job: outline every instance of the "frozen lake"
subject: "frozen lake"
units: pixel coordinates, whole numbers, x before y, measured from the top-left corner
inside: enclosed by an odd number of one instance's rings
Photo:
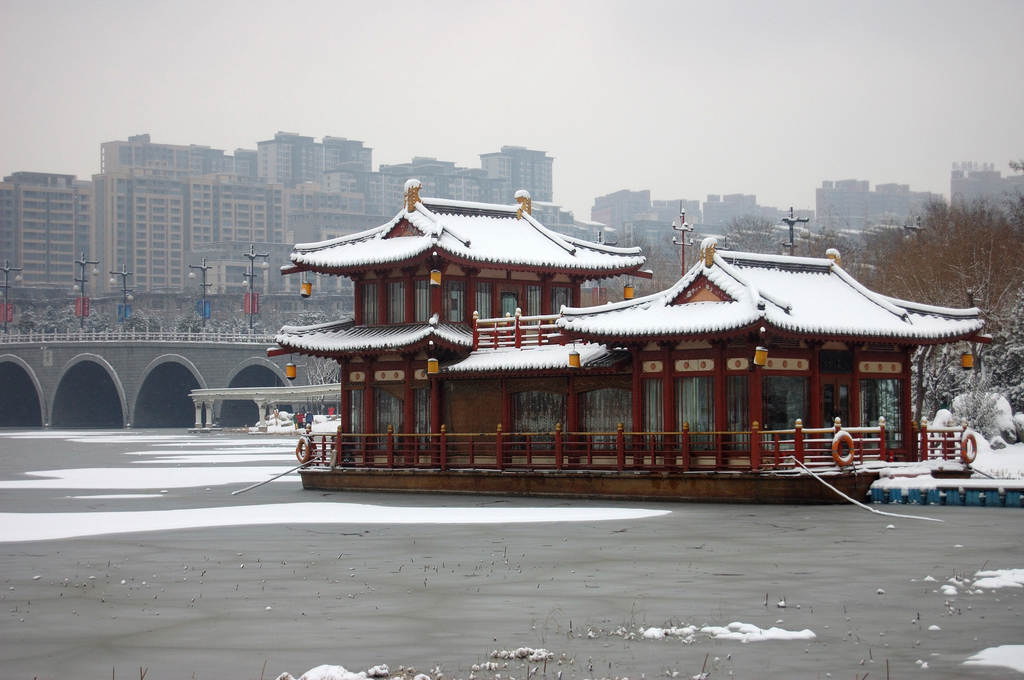
[[[0,431],[0,570],[4,610],[0,625],[0,677],[22,678],[131,677],[146,668],[146,678],[274,678],[331,662],[359,672],[381,664],[447,678],[607,678],[706,677],[713,678],[1024,678],[1007,667],[963,665],[982,650],[1024,643],[1022,588],[1011,579],[974,585],[977,572],[1024,568],[1024,511],[1002,508],[887,506],[883,510],[939,518],[941,523],[874,515],[852,506],[812,507],[605,502],[515,498],[304,492],[296,475],[233,497],[230,493],[295,465],[293,438],[185,434],[172,431]],[[548,661],[492,658],[492,651],[548,650]]]

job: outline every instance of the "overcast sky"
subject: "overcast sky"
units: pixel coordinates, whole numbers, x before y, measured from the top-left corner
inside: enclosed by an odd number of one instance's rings
[[[99,171],[99,143],[149,132],[154,142],[247,149],[281,131],[361,140],[374,149],[374,168],[424,155],[479,168],[479,155],[512,144],[542,150],[554,157],[554,200],[588,219],[594,197],[621,189],[651,189],[653,199],[704,199],[708,193],[754,193],[762,205],[814,207],[814,190],[825,179],[868,179],[874,184],[896,182],[948,195],[952,161],[990,162],[1008,175],[1007,160],[1024,156],[1024,2],[637,2],[287,2],[69,2],[0,0],[0,172],[37,171],[90,175]]]

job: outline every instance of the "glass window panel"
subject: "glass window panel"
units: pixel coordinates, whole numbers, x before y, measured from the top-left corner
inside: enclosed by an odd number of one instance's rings
[[[861,379],[860,384],[860,425],[864,427],[877,427],[880,416],[884,417],[886,422],[886,441],[888,446],[895,446],[902,443],[902,432],[903,428],[902,415],[902,397],[903,385],[901,379]]]
[[[415,281],[414,285],[415,291],[415,322],[424,323],[428,321],[430,316],[430,294],[429,281],[423,280],[421,281]]]
[[[529,316],[536,316],[541,314],[542,287],[530,285],[526,287],[526,308],[523,312]]]
[[[413,388],[414,408],[414,433],[430,433],[430,388]]]
[[[512,409],[512,427],[514,433],[545,433],[554,432],[557,423],[566,424],[566,408],[567,400],[565,394],[535,390],[515,393],[511,395]]]
[[[690,432],[710,432],[715,430],[714,395],[714,377],[708,377],[691,377],[677,378],[675,383],[676,411],[677,426],[681,429],[685,423],[689,423]]]
[[[399,281],[388,282],[388,324],[400,324],[405,322],[405,282]]]
[[[501,317],[514,316],[517,308],[519,307],[518,302],[518,294],[514,291],[501,291]]]
[[[363,433],[365,419],[364,400],[365,390],[349,390],[349,432],[354,433]]]
[[[727,429],[734,432],[739,431],[747,431],[751,425],[749,414],[749,376],[741,376],[728,376],[727,381]]]
[[[643,426],[645,432],[664,432],[664,394],[663,379],[659,378],[643,379],[642,385],[643,403]]]
[[[624,423],[627,430],[632,420],[632,394],[631,390],[612,388],[606,388],[581,393],[578,400],[579,406],[579,421],[583,432],[601,432],[612,433],[616,432],[618,423]]]
[[[363,284],[362,289],[362,299],[363,325],[376,325],[378,322],[378,301],[377,284]]]
[[[374,388],[374,409],[375,433],[385,434],[389,425],[393,427],[394,432],[404,432],[404,412],[403,401],[384,390]]]
[[[809,379],[804,377],[776,376],[765,376],[763,380],[763,410],[765,422],[763,428],[767,430],[776,430],[793,429],[797,418],[807,421],[807,394]]]
[[[476,310],[480,318],[492,318],[493,314],[493,288],[491,283],[478,282],[476,285],[476,296],[475,298]]]
[[[572,306],[572,289],[568,287],[556,286],[551,288],[551,299],[552,303],[551,310],[553,314],[558,314],[562,306]]]
[[[456,280],[445,280],[443,286],[443,307],[444,317],[446,321],[458,323],[465,321],[465,282]]]

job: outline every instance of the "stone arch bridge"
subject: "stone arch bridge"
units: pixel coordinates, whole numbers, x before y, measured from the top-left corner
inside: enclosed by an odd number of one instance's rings
[[[195,407],[188,395],[192,390],[231,387],[267,387],[287,384],[285,369],[289,356],[267,358],[266,349],[273,344],[272,336],[164,333],[0,334],[0,427],[190,427],[195,422]],[[260,415],[253,400],[219,402],[211,420],[226,427],[256,424]],[[306,384],[302,369],[294,384]]]

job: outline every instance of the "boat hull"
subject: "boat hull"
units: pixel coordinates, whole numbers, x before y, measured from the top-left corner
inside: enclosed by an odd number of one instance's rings
[[[659,501],[719,502],[770,504],[834,504],[846,502],[844,498],[810,475],[799,474],[719,473],[644,473],[540,471],[513,471],[461,470],[457,471],[336,468],[332,470],[320,468],[300,471],[304,488],[309,490],[423,493],[480,494],[518,496]],[[863,500],[879,473],[865,471],[840,473],[824,476],[829,484],[854,499]]]

